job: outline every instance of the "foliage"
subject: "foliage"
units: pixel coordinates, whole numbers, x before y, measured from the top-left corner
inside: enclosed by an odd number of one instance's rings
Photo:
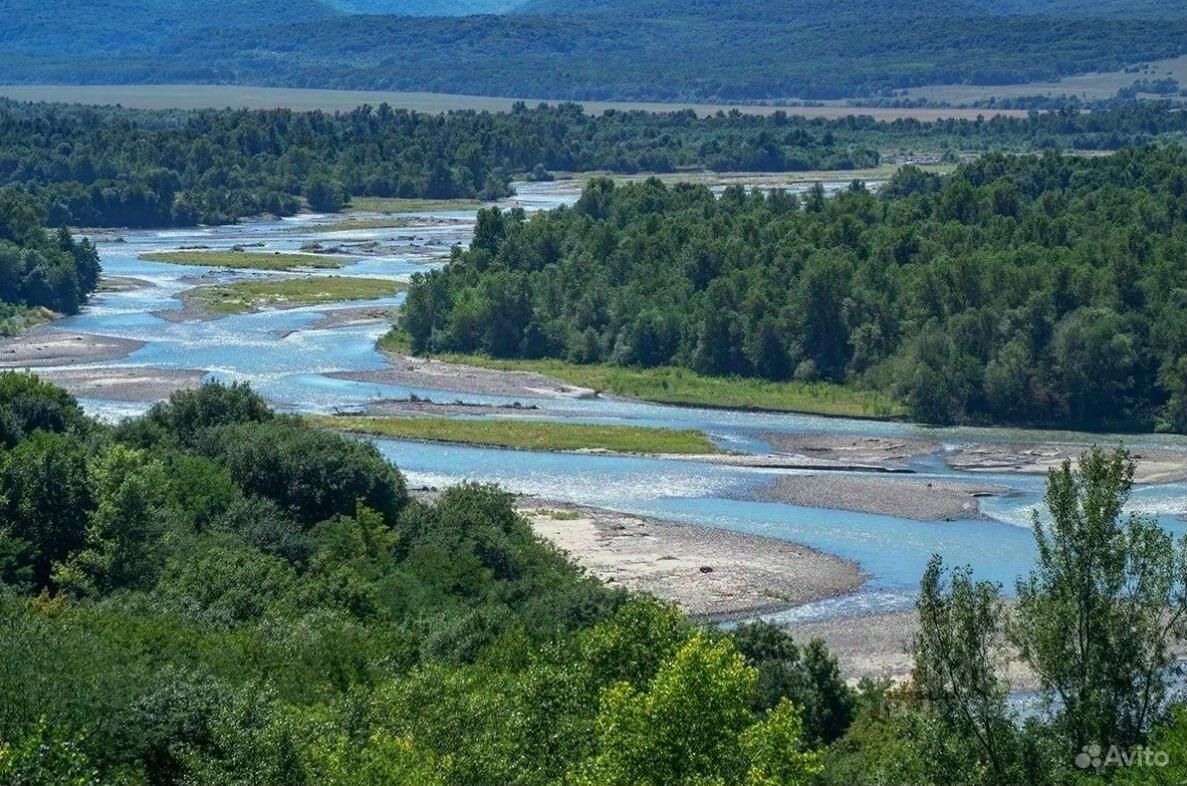
[[[1187,233],[1181,202],[1187,156],[1180,147],[1144,147],[1101,158],[985,156],[942,178],[906,166],[877,196],[858,184],[829,200],[819,188],[798,196],[730,189],[719,199],[704,187],[592,180],[575,206],[529,217],[520,211],[484,211],[468,251],[457,251],[445,269],[414,276],[399,324],[415,353],[483,353],[497,359],[560,359],[598,371],[606,364],[624,366],[638,385],[674,365],[707,376],[842,383],[876,389],[904,400],[911,417],[928,422],[1001,422],[1085,428],[1171,428],[1181,424],[1181,360],[1187,353],[1187,280],[1176,260]],[[681,400],[682,381],[674,381],[664,400]]]
[[[185,292],[182,297],[188,302],[196,303],[208,311],[221,314],[240,313],[262,308],[324,304],[353,300],[374,300],[390,297],[405,288],[399,282],[383,279],[335,275],[276,279],[238,281],[233,283],[199,286]]]
[[[53,234],[45,230],[46,216],[38,201],[12,188],[0,188],[0,315],[6,316],[7,306],[43,307],[63,313],[75,313],[97,287],[100,273],[99,257],[95,248],[88,240],[75,241],[64,228]]]
[[[152,252],[141,255],[141,259],[172,264],[231,268],[237,269],[274,270],[288,271],[294,268],[305,268],[330,269],[343,267],[346,260],[323,255],[274,252],[270,254],[233,251],[168,251],[164,252]]]
[[[114,427],[56,421],[21,437],[0,459],[0,779],[17,784],[365,784],[388,782],[460,785],[695,782],[753,786],[803,784],[819,771],[817,709],[803,717],[794,701],[827,702],[844,692],[825,652],[802,656],[774,630],[736,640],[762,662],[752,668],[728,635],[694,628],[671,606],[605,589],[536,537],[505,491],[473,484],[447,489],[431,504],[406,499],[403,478],[367,446],[272,413],[247,387],[208,385],[156,406],[145,419]],[[780,674],[785,666],[804,678],[759,684],[761,670]],[[21,380],[21,389],[54,402],[57,395]],[[847,720],[833,713],[827,735],[840,735]]]
[[[1122,513],[1132,487],[1134,464],[1128,453],[1120,448],[1110,454],[1096,448],[1082,456],[1076,470],[1067,462],[1049,476],[1046,500],[1052,519],[1049,529],[1036,517],[1034,528],[1038,549],[1038,563],[1028,578],[1018,583],[1018,610],[1011,636],[1035,671],[1047,702],[1059,705],[1058,715],[1063,731],[1076,749],[1086,744],[1116,745],[1126,749],[1141,741],[1166,704],[1168,671],[1175,662],[1173,646],[1187,638],[1187,544],[1178,543],[1149,516]]]
[[[86,422],[81,409],[73,397],[61,389],[30,374],[16,372],[1,372],[0,377],[0,446],[11,448],[38,430],[57,432],[85,429]]]

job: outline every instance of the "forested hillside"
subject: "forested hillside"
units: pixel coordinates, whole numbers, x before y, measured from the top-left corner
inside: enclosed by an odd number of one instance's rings
[[[1122,752],[1151,750],[1167,783],[1181,781],[1187,721],[1174,707],[1172,647],[1184,640],[1184,548],[1148,517],[1122,515],[1135,471],[1125,451],[1087,453],[1076,471],[1066,464],[1047,480],[1052,535],[1035,526],[1041,554],[1013,605],[1004,605],[999,587],[932,559],[921,582],[910,686],[865,682],[851,689],[821,641],[798,644],[774,626],[751,622],[728,631],[690,624],[673,607],[597,584],[533,534],[506,494],[490,486],[459,485],[426,502],[410,498],[401,474],[372,447],[275,414],[245,387],[206,386],[154,407],[145,418],[110,427],[86,418],[70,395],[27,374],[0,375],[0,783],[16,786],[214,786],[607,786],[847,786],[891,783],[972,786],[1056,786],[1085,778],[1074,757],[1092,739],[1115,739]],[[1020,721],[995,660],[1007,636],[1029,668],[1043,675],[1039,695],[1053,710]],[[1065,598],[1067,585],[1079,587],[1100,617],[1090,622]],[[1111,784],[1145,784],[1148,768],[1117,768]],[[1089,698],[1071,704],[1052,700],[1067,694]]]
[[[799,785],[820,768],[818,748],[842,735],[854,716],[855,698],[819,642],[801,649],[770,626],[742,626],[734,635],[695,628],[670,607],[602,587],[533,535],[505,493],[488,486],[460,485],[428,503],[410,499],[402,477],[373,447],[275,415],[249,390],[214,386],[178,395],[143,418],[113,429],[86,419],[70,396],[27,375],[0,374],[0,702],[0,782],[17,786],[63,784],[295,786],[629,784]]]
[[[319,0],[289,0],[279,3],[268,0],[119,0],[5,0],[3,45],[0,51],[39,56],[59,54],[92,57],[105,53],[126,53],[145,50],[160,51],[161,39],[207,28],[235,29],[284,22],[324,19],[336,15],[337,11]]]
[[[522,0],[326,0],[326,4],[336,9],[349,13],[380,15],[425,16],[458,16],[482,14],[497,14],[509,11],[521,4]]]
[[[1017,119],[880,123],[866,117],[829,121],[775,115],[766,117],[732,114],[700,119],[690,112],[661,114],[611,112],[594,117],[575,105],[515,109],[509,113],[456,112],[441,116],[396,111],[384,106],[337,115],[283,111],[144,112],[2,102],[0,106],[0,184],[22,189],[41,205],[51,226],[186,226],[198,223],[225,223],[260,213],[291,215],[312,195],[315,210],[337,210],[352,196],[492,198],[508,194],[511,177],[547,177],[550,171],[669,172],[684,168],[729,171],[845,170],[878,164],[884,154],[925,153],[938,157],[952,151],[1029,150],[1059,148],[1110,150],[1159,138],[1180,139],[1187,135],[1187,115],[1154,106],[1088,114],[1052,113]]]
[[[1187,151],[1175,146],[1132,149],[1101,158],[988,155],[943,178],[906,167],[877,195],[858,185],[831,200],[818,190],[804,197],[730,190],[718,201],[706,188],[648,182],[618,187],[606,179],[592,181],[575,207],[529,218],[521,213],[482,212],[471,247],[442,270],[415,276],[400,322],[416,352],[479,352],[503,358],[555,358],[646,367],[677,365],[706,374],[844,382],[892,391],[906,401],[914,418],[930,422],[988,422],[1088,428],[1187,428],[1187,275],[1181,262],[1187,246]]]
[[[179,18],[173,0],[107,1],[79,14],[23,0],[6,14],[6,41],[0,59],[4,80],[16,82],[203,82],[436,91],[541,98],[753,101],[883,96],[900,88],[939,83],[1006,84],[1048,79],[1090,71],[1106,71],[1187,52],[1187,16],[1154,12],[1146,5],[1095,12],[1069,2],[1024,5],[926,0],[797,0],[777,3],[693,2],[674,0],[537,0],[521,6],[448,5],[439,17],[392,15],[430,11],[422,4],[348,3],[335,8],[306,1],[282,6],[226,4],[231,12],[192,3]],[[452,16],[471,8],[476,12],[508,11],[480,16]]]

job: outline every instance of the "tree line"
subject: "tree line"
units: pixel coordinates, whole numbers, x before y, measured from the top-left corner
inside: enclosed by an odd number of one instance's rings
[[[737,171],[851,168],[878,164],[878,152],[824,130],[794,127],[782,121],[732,116],[699,120],[692,112],[661,114],[612,112],[594,116],[574,104],[529,108],[522,103],[506,114],[466,111],[432,115],[378,106],[343,113],[268,111],[135,112],[111,109],[84,109],[7,102],[0,105],[0,183],[24,188],[44,204],[50,225],[151,227],[227,223],[256,214],[292,215],[306,204],[318,211],[338,211],[354,196],[492,199],[509,195],[512,175],[548,178],[552,171],[672,172],[683,166]]]
[[[231,223],[242,217],[262,214],[291,215],[307,205],[320,212],[341,209],[352,196],[453,198],[506,196],[512,177],[548,178],[554,172],[666,173],[687,169],[758,171],[846,170],[876,165],[887,156],[923,153],[937,158],[957,151],[1075,149],[1111,150],[1160,138],[1182,138],[1187,130],[1187,117],[1164,107],[1139,106],[1099,113],[1053,112],[1022,118],[877,122],[867,116],[830,120],[793,117],[781,112],[765,117],[732,112],[701,118],[691,111],[660,113],[612,111],[593,116],[574,104],[530,108],[522,104],[506,114],[464,111],[433,115],[396,110],[384,105],[338,114],[284,111],[139,111],[0,102],[0,184],[21,188],[41,203],[49,225],[155,227]]]
[[[1180,261],[1187,235],[1187,154],[1180,146],[1148,146],[1101,157],[987,155],[943,177],[905,166],[876,194],[858,183],[831,199],[817,186],[803,196],[731,188],[718,200],[706,187],[592,180],[574,207],[538,215],[490,210],[481,213],[469,250],[457,250],[445,269],[415,276],[399,323],[415,352],[477,352],[504,358],[550,358],[645,367],[677,365],[705,374],[838,382],[892,391],[906,403],[913,418],[934,423],[984,422],[1088,428],[1187,428],[1187,276]]]

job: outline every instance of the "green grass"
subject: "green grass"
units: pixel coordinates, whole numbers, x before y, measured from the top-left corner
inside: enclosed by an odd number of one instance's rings
[[[246,312],[261,307],[312,305],[352,300],[366,300],[387,297],[404,289],[405,285],[390,280],[333,276],[313,276],[302,278],[272,279],[258,281],[243,281],[222,285],[201,286],[184,293],[187,300],[211,312],[225,314]]]
[[[647,369],[631,368],[602,364],[576,364],[558,360],[505,360],[470,354],[444,354],[433,356],[440,360],[500,370],[530,371],[552,376],[575,386],[667,404],[814,414],[830,416],[887,419],[906,417],[905,406],[890,395],[878,391],[828,383],[774,382],[750,378],[705,376],[686,369],[671,367]],[[401,353],[410,353],[407,336],[394,327],[378,340],[378,349]]]
[[[668,367],[651,369],[626,368],[603,364],[581,365],[555,360],[507,361],[472,355],[441,355],[438,359],[502,370],[533,371],[558,378],[572,385],[660,403],[721,408],[797,412],[821,415],[888,419],[905,415],[905,409],[891,397],[880,392],[827,383],[773,382],[749,378],[704,376],[685,369]]]
[[[354,433],[401,439],[412,439],[541,451],[601,450],[619,453],[678,454],[705,454],[719,452],[710,440],[699,431],[611,425],[500,419],[490,420],[416,417],[311,416],[307,420],[316,426]]]
[[[324,255],[285,253],[251,253],[236,251],[176,251],[174,252],[151,252],[140,255],[143,260],[182,265],[219,267],[239,269],[284,270],[301,267],[324,269],[336,269],[344,266],[345,260]]]
[[[704,376],[682,368],[633,369],[602,364],[580,365],[554,360],[524,361],[502,361],[479,356],[447,356],[440,359],[498,369],[533,371],[556,377],[576,386],[662,403],[725,408],[798,412],[835,416],[889,418],[905,415],[902,405],[883,393],[828,383],[773,382],[749,378]]]
[[[21,335],[24,331],[53,320],[55,315],[46,308],[18,306],[0,302],[0,338],[9,338]]]

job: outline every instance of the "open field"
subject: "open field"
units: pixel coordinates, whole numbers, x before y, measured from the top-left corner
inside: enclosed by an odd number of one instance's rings
[[[541,100],[414,92],[336,90],[218,85],[0,85],[0,96],[19,100],[120,106],[139,109],[193,109],[216,108],[268,109],[285,108],[302,111],[348,111],[365,104],[374,105],[386,103],[393,107],[429,113],[441,113],[454,110],[507,111],[518,101],[537,103]],[[770,115],[777,111],[804,117],[836,118],[859,114],[886,120],[912,118],[925,121],[943,118],[975,118],[979,116],[1004,115],[1025,116],[1025,111],[1015,110],[855,107],[839,103],[806,107],[782,107],[759,105],[697,104],[642,102],[582,102],[587,111],[598,115],[608,110],[639,110],[663,112],[692,109],[702,116],[735,110],[748,114]]]
[[[1171,77],[1187,88],[1187,55],[1176,58],[1152,61],[1148,72],[1128,73],[1123,71],[1097,72],[1067,77],[1056,81],[1035,82],[1009,85],[935,85],[906,89],[903,94],[910,98],[920,98],[957,105],[993,98],[1013,98],[1031,96],[1075,96],[1089,101],[1112,98],[1119,89],[1129,87],[1136,81],[1143,79],[1153,80]]]
[[[692,406],[795,412],[833,416],[887,419],[903,416],[902,405],[883,393],[826,383],[772,382],[759,379],[704,376],[685,369],[671,368],[637,369],[602,364],[580,365],[558,360],[499,360],[477,355],[440,355],[440,360],[507,371],[526,371],[554,377],[580,387],[662,403]]]
[[[315,425],[354,433],[393,438],[458,443],[526,450],[561,451],[589,450],[644,454],[709,454],[718,452],[712,442],[699,431],[625,426],[609,426],[579,423],[545,422],[521,420],[486,420],[421,417],[320,416],[306,418]]]
[[[388,297],[402,289],[404,285],[389,280],[353,277],[325,276],[314,276],[305,278],[270,279],[259,281],[242,281],[229,284],[202,286],[186,291],[182,296],[187,305],[214,314],[241,313],[264,307],[290,307],[331,303],[349,300],[368,300]]]
[[[236,251],[170,251],[166,252],[151,252],[140,255],[143,260],[182,265],[282,271],[297,268],[335,269],[343,267],[346,261],[334,257],[311,254],[279,253],[251,253]]]

